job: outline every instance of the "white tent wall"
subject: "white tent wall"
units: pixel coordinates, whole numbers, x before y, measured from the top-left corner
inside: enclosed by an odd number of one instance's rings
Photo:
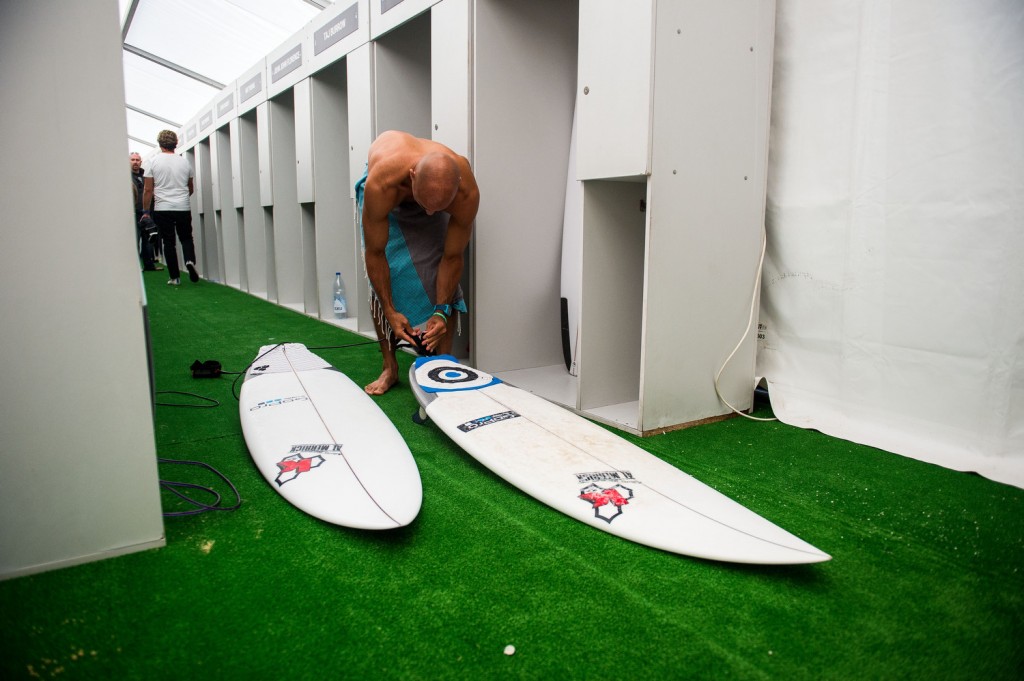
[[[47,570],[164,545],[145,319],[145,299],[134,242],[135,232],[128,159],[123,146],[125,128],[116,9],[108,0],[53,4],[21,0],[0,2],[0,121],[0,145],[7,159],[0,171],[0,205],[3,211],[0,263],[0,352],[6,358],[0,395],[0,579]]]
[[[1024,488],[1024,179],[1024,4],[1018,0],[832,0],[825,2],[778,0],[767,216],[767,251],[763,273],[757,374],[767,378],[775,414],[785,422]]]

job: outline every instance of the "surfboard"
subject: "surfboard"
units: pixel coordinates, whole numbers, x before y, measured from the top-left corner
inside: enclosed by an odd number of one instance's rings
[[[553,508],[592,527],[635,542],[671,552],[710,560],[752,564],[806,564],[830,560],[830,556],[691,476],[607,430],[570,411],[479,370],[461,364],[452,356],[418,357],[410,370],[410,383],[421,407],[419,421],[428,417],[473,458],[511,484]]]
[[[392,529],[410,524],[417,515],[422,503],[422,488],[418,468],[404,440],[391,421],[361,387],[300,343],[263,346],[247,371],[240,392],[240,418],[246,444],[256,466],[273,489],[299,509],[322,520],[347,527],[374,530]]]
[[[561,336],[564,362],[567,370],[573,376],[578,375],[578,357],[579,337],[578,330],[580,314],[582,283],[582,259],[583,183],[577,179],[576,158],[577,112],[574,107],[565,196],[561,259],[560,293]]]

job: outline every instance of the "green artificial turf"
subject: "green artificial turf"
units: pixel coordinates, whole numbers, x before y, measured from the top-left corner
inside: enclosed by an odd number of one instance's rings
[[[327,525],[289,506],[259,475],[246,451],[230,376],[193,380],[191,362],[218,359],[226,371],[242,371],[263,345],[294,340],[312,347],[360,343],[366,339],[209,281],[166,287],[164,273],[146,273],[157,390],[190,392],[220,401],[216,408],[156,407],[157,455],[203,461],[217,468],[237,486],[243,500],[239,510],[166,519],[167,547],[0,583],[1,671],[2,678],[123,679],[505,679],[1020,679],[1024,673],[1024,491],[789,426],[736,418],[648,438],[625,437],[834,556],[829,563],[791,567],[740,566],[693,559],[636,545],[573,521],[511,487],[468,457],[433,425],[411,422],[416,405],[403,376],[412,357],[402,354],[403,383],[377,401],[405,437],[421,471],[425,499],[418,520],[403,530],[374,533]],[[381,358],[373,345],[316,351],[361,385],[377,378]],[[162,478],[211,484],[231,503],[231,491],[205,470],[160,464]],[[158,401],[199,403],[193,398],[164,393]],[[182,510],[182,502],[164,492],[165,510]]]

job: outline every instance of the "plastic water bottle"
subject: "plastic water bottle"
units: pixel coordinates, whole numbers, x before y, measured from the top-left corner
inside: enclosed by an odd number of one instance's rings
[[[335,318],[345,318],[347,315],[347,307],[344,284],[340,272],[337,272],[334,284],[334,299],[333,303]]]

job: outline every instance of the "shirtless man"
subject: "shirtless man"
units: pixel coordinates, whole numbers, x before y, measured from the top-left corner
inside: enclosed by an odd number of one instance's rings
[[[449,353],[452,346],[453,320],[458,310],[466,311],[459,286],[464,264],[464,253],[469,242],[479,203],[479,191],[468,160],[442,144],[397,131],[386,131],[370,145],[366,179],[357,185],[357,199],[361,195],[361,213],[366,271],[374,293],[373,307],[375,327],[383,356],[383,369],[379,378],[365,387],[367,394],[381,395],[397,382],[399,371],[394,347],[400,339],[415,345],[417,340],[433,353]],[[399,286],[391,277],[399,275],[397,261],[410,259],[417,264],[412,276],[419,276],[428,299],[410,304],[398,294]],[[389,245],[391,219],[406,235],[396,241],[409,251],[394,258],[395,240]],[[436,236],[417,242],[429,229]],[[426,326],[422,333],[413,328],[425,322]],[[448,216],[446,230],[442,213]]]

